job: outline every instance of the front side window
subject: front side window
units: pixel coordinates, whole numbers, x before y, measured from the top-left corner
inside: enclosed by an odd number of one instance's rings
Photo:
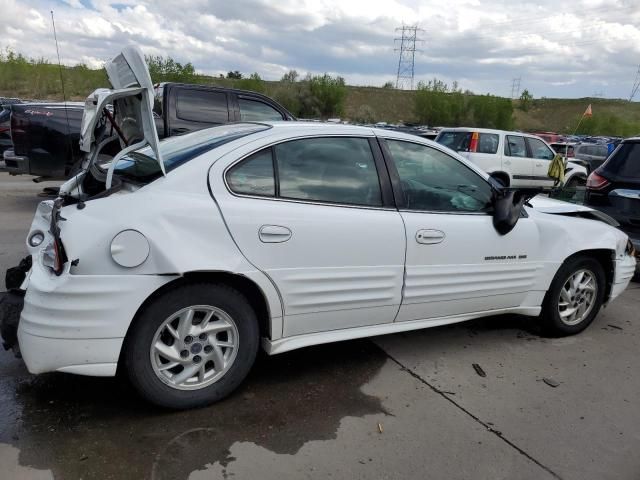
[[[505,143],[505,155],[513,157],[527,157],[525,141],[524,137],[519,136],[507,135]]]
[[[359,138],[331,137],[333,138],[312,138],[295,140],[279,144],[274,147],[279,183],[279,195],[283,198],[368,206],[382,206],[382,201],[379,179],[372,152],[367,139]]]
[[[548,160],[552,160],[555,156],[554,152],[541,140],[536,138],[527,138],[527,141],[531,150],[531,154],[532,158],[539,159]]]
[[[438,150],[424,145],[398,140],[386,140],[400,178],[405,207],[411,210],[449,212],[487,212],[491,206],[492,190],[488,183],[474,171],[456,159]]]
[[[283,120],[283,116],[275,109],[269,105],[261,101],[243,98],[238,98],[238,102],[239,104],[241,121],[254,121],[258,122],[263,121],[276,121]]]
[[[275,180],[272,155],[272,150],[269,148],[252,155],[230,169],[227,175],[227,181],[231,190],[236,193],[261,196],[275,196]]]

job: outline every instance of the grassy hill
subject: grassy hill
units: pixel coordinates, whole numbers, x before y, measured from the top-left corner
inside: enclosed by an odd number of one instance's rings
[[[544,98],[534,99],[527,112],[518,109],[518,101],[514,102],[514,128],[522,130],[544,130],[573,133],[577,123],[588,104],[592,104],[593,117],[583,122],[579,133],[631,136],[640,133],[640,102],[628,102],[623,100],[594,98],[572,99],[559,99]],[[391,123],[416,121],[415,106],[416,92],[374,87],[346,86],[342,118],[364,122],[385,121]],[[0,96],[8,96],[52,100],[62,100],[58,67],[43,60],[29,60],[19,55],[9,56],[0,52]],[[83,65],[64,68],[65,87],[68,100],[82,100],[95,88],[109,86],[104,70],[92,70]],[[247,79],[235,80],[194,74],[188,80],[198,83],[258,90],[277,99],[283,100],[283,91],[286,95],[287,83]]]

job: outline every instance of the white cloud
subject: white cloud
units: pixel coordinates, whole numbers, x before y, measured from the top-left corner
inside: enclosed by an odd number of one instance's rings
[[[506,0],[183,0],[179,2],[167,0],[58,0],[54,7],[63,62],[98,66],[127,44],[138,44],[147,54],[171,56],[181,62],[192,62],[201,73],[215,73],[238,69],[246,73],[257,71],[265,78],[275,79],[291,68],[304,72],[341,74],[351,83],[378,85],[394,79],[398,58],[394,48],[395,28],[402,24],[420,24],[425,42],[417,46],[423,50],[416,55],[416,81],[436,77],[449,81],[458,80],[461,87],[484,93],[509,95],[512,77],[522,77],[521,85],[538,96],[585,96],[602,89],[607,96],[624,97],[628,95],[640,57],[640,7],[637,0],[543,0],[516,3]],[[20,19],[0,22],[0,46],[10,46],[27,55],[55,59],[49,13],[52,0],[0,0],[0,9],[5,19]]]

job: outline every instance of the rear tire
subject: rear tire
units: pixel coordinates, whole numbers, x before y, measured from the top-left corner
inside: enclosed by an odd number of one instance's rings
[[[598,313],[604,300],[606,283],[604,270],[601,264],[594,259],[586,256],[580,255],[568,259],[558,270],[544,299],[541,316],[541,321],[544,333],[549,336],[558,337],[571,335],[579,333],[589,326]]]
[[[248,374],[255,360],[259,342],[259,329],[256,314],[245,297],[238,291],[225,285],[206,283],[184,285],[168,291],[152,301],[136,319],[127,335],[124,350],[124,365],[132,385],[145,399],[160,406],[173,409],[184,409],[204,406],[219,401],[236,389]]]

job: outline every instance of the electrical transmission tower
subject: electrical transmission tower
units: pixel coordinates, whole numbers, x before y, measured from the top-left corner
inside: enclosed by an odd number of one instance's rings
[[[638,69],[634,83],[629,100],[629,102],[631,102],[640,89],[640,66],[639,64]]]
[[[399,57],[396,84],[396,89],[413,89],[414,85],[414,74],[415,56],[416,52],[421,52],[416,47],[416,43],[423,41],[418,38],[418,33],[425,31],[416,25],[410,26],[404,26],[396,28],[396,32],[401,32],[401,37],[393,39],[400,46],[394,50],[400,52]]]
[[[514,99],[519,98],[520,93],[520,89],[521,77],[520,77],[512,79],[512,83],[511,98]]]

